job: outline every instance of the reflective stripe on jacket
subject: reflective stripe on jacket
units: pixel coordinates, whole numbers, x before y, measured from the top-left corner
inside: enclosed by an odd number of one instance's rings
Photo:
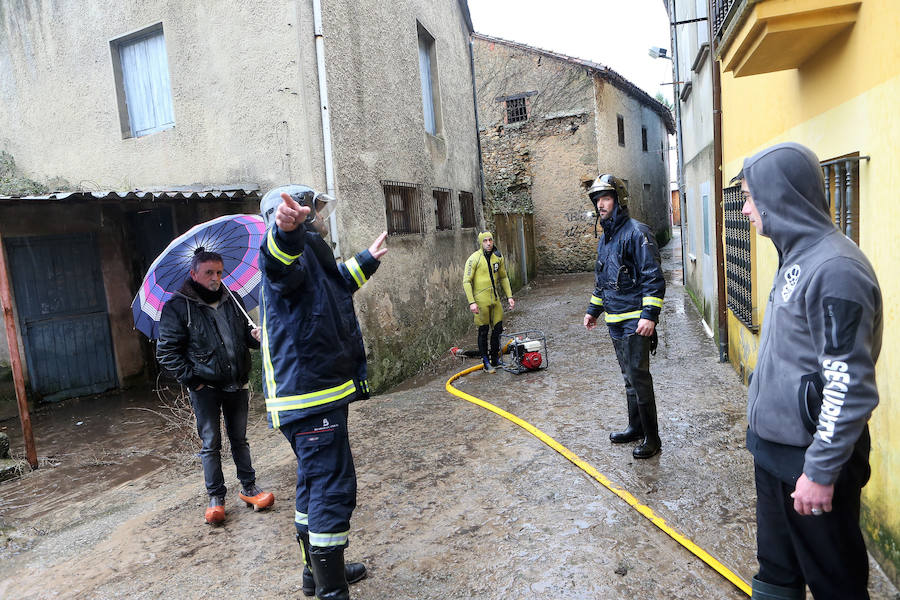
[[[363,339],[355,313],[352,296],[375,272],[380,263],[366,250],[343,263],[336,262],[328,245],[318,233],[300,228],[293,232],[284,232],[273,225],[262,244],[259,258],[263,273],[261,304],[263,384],[269,423],[275,429],[288,422],[333,409],[369,395]]]
[[[595,268],[595,288],[586,312],[595,318],[606,311],[605,321],[610,324],[642,318],[658,322],[665,292],[665,284],[658,246],[649,228],[644,224],[629,217],[627,210],[617,205],[617,213],[612,222],[604,231],[598,243],[598,252]]]

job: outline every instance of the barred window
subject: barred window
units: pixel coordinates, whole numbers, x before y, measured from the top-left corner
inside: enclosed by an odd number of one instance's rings
[[[758,327],[753,320],[752,273],[750,221],[741,213],[743,198],[740,185],[723,188],[724,204],[727,306],[736,317],[752,331],[757,331]]]
[[[459,196],[461,223],[461,228],[474,228],[476,225],[476,219],[473,193],[460,191]]]
[[[451,198],[451,190],[444,188],[433,188],[433,195],[435,206],[435,221],[437,230],[451,230],[453,226],[452,223]]]
[[[513,123],[527,120],[527,114],[526,99],[524,97],[520,98],[510,99],[506,101],[507,123]]]
[[[859,179],[859,160],[868,160],[868,157],[860,157],[857,152],[841,157],[821,162],[825,184],[825,189],[833,222],[846,236],[859,245],[859,202],[860,198]]]
[[[399,235],[424,233],[424,220],[423,216],[421,186],[415,184],[392,181],[381,181],[385,198],[387,229],[389,235]]]

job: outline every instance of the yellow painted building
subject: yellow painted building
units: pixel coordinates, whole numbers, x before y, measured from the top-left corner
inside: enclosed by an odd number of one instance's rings
[[[900,226],[900,33],[900,3],[896,0],[715,0],[711,13],[721,77],[722,134],[721,139],[725,205],[725,247],[729,258],[742,251],[749,257],[749,272],[741,272],[740,260],[729,266],[729,358],[745,380],[755,365],[759,339],[755,328],[760,325],[777,265],[777,254],[770,241],[751,230],[742,234],[729,229],[728,181],[739,172],[744,158],[778,142],[793,141],[809,146],[825,164],[833,210],[843,216],[842,225],[870,259],[880,280],[884,301],[884,336],[877,372],[881,403],[870,420],[872,478],[863,491],[863,522],[869,549],[896,584],[900,570],[900,443],[900,310],[896,301],[900,296],[897,237]]]

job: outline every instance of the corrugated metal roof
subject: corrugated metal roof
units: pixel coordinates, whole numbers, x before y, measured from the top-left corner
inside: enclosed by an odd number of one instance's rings
[[[134,190],[122,192],[113,190],[101,191],[60,191],[39,195],[15,196],[6,196],[0,195],[0,202],[25,201],[33,201],[82,202],[99,200],[104,201],[126,201],[130,200],[141,201],[188,200],[203,201],[224,200],[259,199],[259,187],[255,185],[243,185],[241,186],[224,186],[216,188],[188,187],[175,187],[166,189],[150,190]]]
[[[674,117],[668,108],[643,90],[615,71],[601,64],[524,44],[478,33],[472,33],[473,37],[484,41],[502,44],[530,52],[536,53],[587,68],[630,95],[656,112],[663,120],[668,132],[674,135],[675,131]]]

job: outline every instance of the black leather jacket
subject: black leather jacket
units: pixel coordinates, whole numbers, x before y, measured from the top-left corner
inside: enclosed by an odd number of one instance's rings
[[[605,310],[607,324],[615,324],[631,319],[643,318],[658,322],[665,291],[665,282],[657,243],[649,228],[644,224],[631,218],[626,208],[616,204],[614,214],[603,223],[603,235],[598,243],[598,254],[595,266],[595,288],[586,313],[596,318]]]
[[[161,316],[156,354],[159,364],[168,371],[172,372],[179,382],[192,389],[204,384],[217,387],[235,384],[242,386],[248,382],[251,365],[250,348],[259,348],[260,344],[251,336],[251,327],[234,302],[241,302],[239,297],[224,293],[221,300],[224,305],[216,309],[201,300],[187,281],[164,305]],[[231,330],[237,364],[230,364],[224,341],[219,332],[214,314],[214,310],[224,310]]]

